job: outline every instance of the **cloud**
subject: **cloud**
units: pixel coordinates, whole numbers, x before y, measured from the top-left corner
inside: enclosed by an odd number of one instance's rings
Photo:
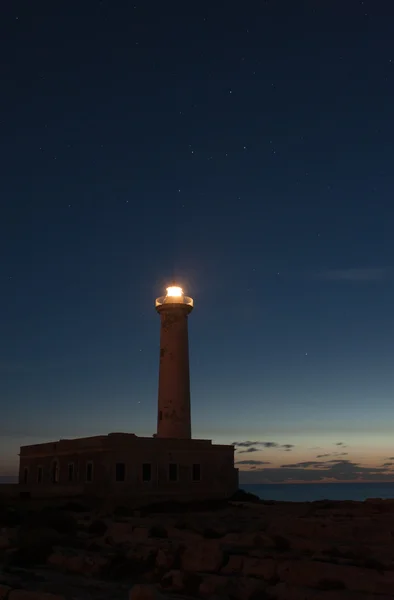
[[[289,464],[284,464],[277,468],[257,468],[252,471],[240,471],[241,479],[244,483],[279,483],[291,480],[305,482],[330,480],[335,481],[393,481],[393,473],[388,473],[387,466],[379,467],[364,467],[358,463],[353,462],[345,459],[337,459],[326,461],[306,461]]]
[[[382,267],[376,267],[374,268],[351,268],[327,270],[322,272],[317,276],[321,279],[332,281],[363,282],[383,281],[390,277],[391,273],[390,269]]]
[[[387,463],[383,463],[382,467],[384,467],[393,466],[394,464],[394,462],[385,462]]]
[[[338,446],[345,446],[345,444],[343,442],[339,442],[334,445]]]
[[[331,456],[346,456],[350,453],[346,452],[332,452],[330,453],[320,454],[315,457],[318,458],[323,458]]]
[[[320,466],[326,464],[322,461],[304,461],[302,462],[289,464],[281,465],[280,469],[281,468],[301,468],[299,467],[307,468],[313,466],[313,467],[318,466]]]
[[[285,444],[280,447],[285,449],[285,451],[291,451],[294,446],[295,445],[289,444]]]
[[[268,461],[250,460],[240,460],[242,461],[238,461],[234,464],[245,465],[255,465],[272,464]]]
[[[286,451],[291,451],[294,446],[293,444],[280,444],[276,442],[256,441],[243,441],[239,442],[232,442],[237,452],[240,453],[255,452],[262,448],[276,448],[283,449]],[[242,450],[239,448],[243,448]]]

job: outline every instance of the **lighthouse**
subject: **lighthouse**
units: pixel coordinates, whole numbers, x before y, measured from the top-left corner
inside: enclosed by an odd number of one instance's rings
[[[174,284],[166,289],[166,295],[156,299],[155,306],[160,318],[160,358],[158,396],[157,431],[152,437],[142,437],[130,432],[117,432],[77,439],[63,439],[21,447],[19,457],[19,485],[17,493],[26,492],[38,498],[47,498],[49,488],[51,497],[67,495],[67,489],[91,496],[93,484],[98,497],[109,498],[124,493],[126,498],[133,497],[156,503],[158,496],[164,501],[174,499],[180,501],[201,500],[211,498],[230,498],[238,488],[238,470],[234,464],[234,444],[221,445],[213,444],[211,440],[191,437],[191,425],[188,332],[188,318],[193,308],[193,299],[185,295],[181,287]]]
[[[156,299],[155,306],[156,310],[160,316],[160,353],[158,399],[157,432],[157,438],[168,438],[191,439],[190,377],[189,366],[188,325],[188,317],[193,309],[193,299],[184,295],[182,288],[174,285],[166,289],[166,295]]]

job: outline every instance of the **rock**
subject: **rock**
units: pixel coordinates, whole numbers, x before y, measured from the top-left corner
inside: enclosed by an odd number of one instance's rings
[[[167,530],[169,538],[181,541],[187,544],[192,544],[201,540],[201,535],[191,530],[172,527],[168,527]]]
[[[0,584],[0,600],[6,600],[6,598],[8,597],[10,590],[11,592],[11,587],[10,587],[6,585]]]
[[[157,568],[166,571],[168,571],[175,568],[178,558],[177,551],[173,548],[160,548],[157,553],[156,557],[156,561],[155,563]]]
[[[132,540],[135,536],[131,524],[127,523],[112,522],[108,524],[108,528],[105,537],[105,541],[110,544],[118,545],[125,544],[130,544]]]
[[[4,535],[0,535],[0,550],[3,550],[9,548],[11,544],[9,539],[8,536]]]
[[[348,590],[338,590],[324,591],[308,588],[290,586],[283,582],[266,588],[266,592],[267,598],[278,600],[393,600],[393,596],[369,594],[361,594],[358,592],[352,592]]]
[[[55,530],[49,529],[33,529],[29,530],[21,530],[16,541],[17,547],[12,550],[7,557],[7,561],[10,566],[17,566],[26,568],[45,563],[48,557],[51,553],[54,545],[60,541],[60,535]]]
[[[358,567],[340,565],[323,562],[307,560],[290,560],[277,563],[277,572],[279,579],[291,586],[307,587],[311,587],[322,590],[334,590],[346,589],[351,591],[375,594],[389,594],[393,592],[394,588],[394,572],[388,571],[381,573],[371,570],[362,569]]]
[[[131,561],[135,564],[139,564],[146,567],[145,570],[149,568],[153,568],[155,566],[156,558],[158,552],[158,548],[152,545],[142,544],[138,544],[128,550],[126,554],[126,558]]]
[[[19,589],[13,589],[10,593],[7,600],[65,600],[63,596],[53,594],[49,593],[30,591]]]
[[[153,538],[168,538],[168,533],[165,527],[164,527],[160,525],[154,525],[149,529],[148,533],[148,537]]]
[[[205,598],[211,598],[215,594],[225,593],[230,591],[231,587],[229,584],[230,581],[228,577],[217,575],[206,575],[202,575],[202,580],[199,587],[199,595]]]
[[[271,549],[274,545],[272,538],[262,532],[254,533],[228,533],[220,539],[221,547],[227,552],[235,552],[239,554],[246,552],[251,549],[266,547]]]
[[[92,535],[102,536],[107,532],[108,526],[104,521],[100,520],[94,520],[89,524],[87,528],[87,532]]]
[[[195,573],[186,573],[179,570],[172,570],[163,576],[160,583],[160,587],[167,592],[182,593],[188,593],[193,595],[197,594],[200,585],[202,581],[202,575]]]
[[[223,564],[224,560],[224,554],[217,541],[215,540],[202,540],[192,546],[186,547],[181,556],[181,568],[186,571],[194,572],[217,573]]]
[[[221,573],[229,575],[234,574],[239,574],[242,572],[244,563],[244,555],[230,555],[228,561],[221,570]]]
[[[267,584],[261,580],[250,577],[238,577],[233,580],[233,586],[231,592],[231,597],[237,600],[264,600],[269,598],[264,591],[267,589]]]
[[[277,568],[278,562],[274,560],[269,558],[265,559],[261,559],[248,557],[244,557],[242,572],[243,576],[255,577],[263,580],[269,582],[275,580],[277,573]]]
[[[185,588],[185,574],[178,570],[171,570],[165,574],[161,580],[160,584],[162,588],[168,591],[179,592],[183,591]]]
[[[133,586],[129,593],[129,600],[164,600],[165,597],[159,592],[155,586],[151,585],[138,584]]]
[[[71,553],[63,549],[56,549],[56,551],[49,556],[47,560],[47,564],[53,567],[57,568],[66,572],[90,576],[98,576],[104,568],[108,566],[109,562],[108,558],[98,555],[78,553]]]
[[[133,539],[144,540],[150,537],[150,529],[152,529],[153,528],[143,527],[135,527],[132,529],[132,533]]]

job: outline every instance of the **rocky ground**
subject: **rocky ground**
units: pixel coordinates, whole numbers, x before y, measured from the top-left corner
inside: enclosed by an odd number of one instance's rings
[[[71,502],[56,507],[34,506],[29,502],[12,505],[0,504],[0,600],[158,600],[166,598],[196,598],[218,600],[343,600],[394,599],[394,501],[287,503],[248,502],[254,498],[238,496],[238,501],[184,506],[171,505],[146,507],[138,511],[121,507],[113,509]]]

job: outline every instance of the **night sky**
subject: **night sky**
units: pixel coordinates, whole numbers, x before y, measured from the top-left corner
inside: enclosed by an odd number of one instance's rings
[[[394,480],[394,269],[394,70],[393,5],[389,0],[274,0],[245,3],[90,0],[63,2],[4,1],[0,16],[1,77],[0,194],[0,475],[13,475],[17,470],[19,445],[123,430],[149,436],[155,433],[159,352],[159,321],[153,302],[174,278],[196,302],[189,324],[190,339],[193,435],[220,443],[236,443],[242,482],[341,480]]]

